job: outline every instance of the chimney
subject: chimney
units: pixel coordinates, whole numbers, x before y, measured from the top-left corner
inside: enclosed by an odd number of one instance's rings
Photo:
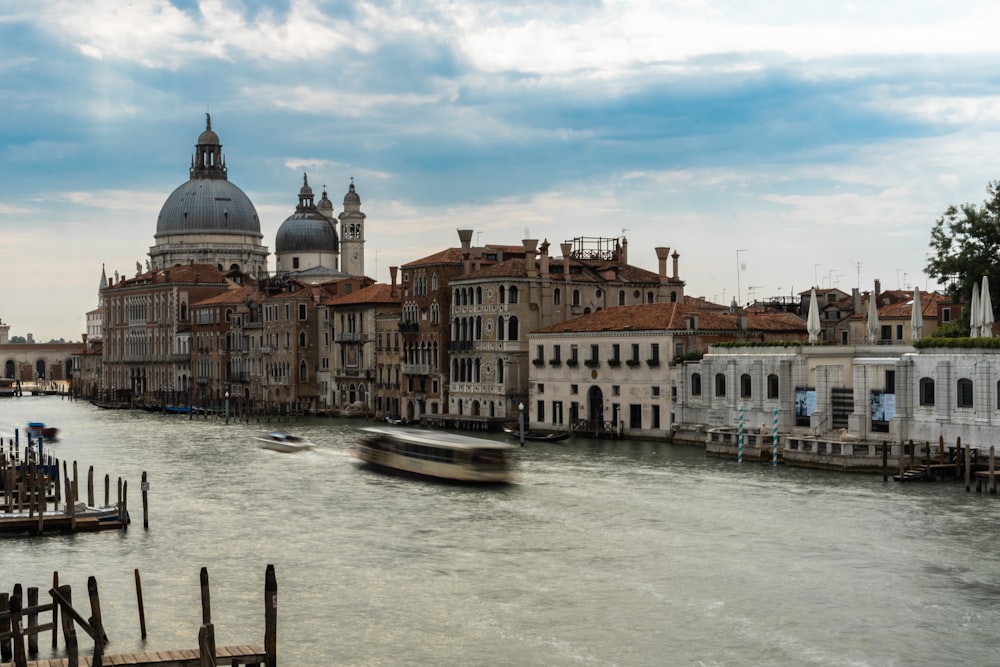
[[[881,289],[880,280],[875,278],[874,283],[874,292],[872,298],[874,298],[877,306],[880,305]]]
[[[564,277],[564,281],[570,281],[570,256],[572,244],[568,242],[565,242],[560,244],[563,259]]]
[[[745,308],[740,308],[738,312],[738,330],[741,332],[745,332],[749,330],[749,317],[747,312]]]
[[[627,238],[623,237],[621,242],[619,254],[618,259],[618,263],[619,267],[623,267],[627,266],[628,262],[628,243]]]
[[[483,254],[483,248],[477,247],[478,248],[473,248],[471,252],[473,260],[472,265],[474,271],[478,272],[481,267],[481,262]]]
[[[852,305],[854,313],[863,313],[860,291],[858,287],[854,287],[852,290]]]
[[[398,266],[390,266],[391,285],[390,296],[395,297],[397,294],[397,278]]]
[[[544,276],[549,276],[549,257],[548,250],[550,245],[546,238],[542,243],[540,247],[540,273]]]
[[[666,269],[670,248],[668,247],[656,247],[655,250],[658,261],[658,272],[661,284],[667,282]]]
[[[679,273],[678,269],[679,263],[678,264],[679,257],[679,253],[675,250],[672,256],[673,261],[673,265],[672,270],[673,271],[672,280],[677,281],[679,280]]]
[[[535,256],[538,243],[537,239],[523,239],[522,242],[525,253],[525,269],[527,277],[537,277],[538,273],[536,267],[536,258]]]
[[[458,229],[458,233],[461,243],[461,251],[463,262],[463,275],[468,275],[470,272],[470,252],[473,230],[465,229]]]

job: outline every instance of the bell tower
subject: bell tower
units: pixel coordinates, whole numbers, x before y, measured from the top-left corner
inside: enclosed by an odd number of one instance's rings
[[[352,178],[348,191],[344,199],[344,211],[338,216],[340,221],[341,247],[341,270],[351,276],[360,277],[365,275],[364,262],[364,250],[365,238],[364,231],[366,215],[360,210],[361,202]]]

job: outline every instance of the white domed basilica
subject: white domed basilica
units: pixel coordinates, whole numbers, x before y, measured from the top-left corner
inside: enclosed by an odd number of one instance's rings
[[[210,264],[223,271],[236,269],[253,276],[264,276],[267,271],[268,248],[261,245],[262,236],[257,211],[246,194],[229,180],[221,143],[218,136],[211,128],[211,118],[206,114],[206,129],[199,137],[190,168],[190,179],[174,190],[162,207],[158,218],[154,246],[150,247],[149,255],[152,268],[159,269],[188,264]]]

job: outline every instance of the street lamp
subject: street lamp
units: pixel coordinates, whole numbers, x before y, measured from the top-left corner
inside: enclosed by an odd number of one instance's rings
[[[524,423],[524,404],[522,400],[518,405],[519,413],[519,434],[520,444],[523,448],[524,444],[524,430],[525,432]]]
[[[229,392],[228,389],[225,393],[225,424],[229,424]]]

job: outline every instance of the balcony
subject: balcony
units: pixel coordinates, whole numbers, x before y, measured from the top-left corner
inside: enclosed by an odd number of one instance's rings
[[[461,351],[468,351],[473,349],[473,341],[449,341],[447,346],[448,352]]]
[[[548,362],[550,366],[557,367],[561,366],[562,362],[561,359],[552,359]]]
[[[609,368],[610,367],[614,367],[616,368],[621,366],[621,360],[619,359],[612,359],[608,361]]]
[[[532,360],[532,364],[536,367],[540,367],[544,366],[545,363],[543,359],[537,359],[537,358]]]
[[[335,342],[342,343],[360,343],[370,339],[369,335],[363,332],[337,332],[334,337]]]
[[[650,359],[646,362],[649,367],[657,367],[661,364],[660,363],[659,359]]]
[[[584,362],[585,366],[589,368],[598,368],[600,365],[600,359],[589,359]]]
[[[404,375],[427,375],[431,374],[431,364],[409,364],[405,363],[401,365],[401,370]]]
[[[568,360],[567,360],[566,364],[570,367],[576,367],[580,364],[576,358],[572,358]]]
[[[639,366],[641,362],[637,359],[630,359],[626,361],[626,363],[630,368],[635,368]]]

